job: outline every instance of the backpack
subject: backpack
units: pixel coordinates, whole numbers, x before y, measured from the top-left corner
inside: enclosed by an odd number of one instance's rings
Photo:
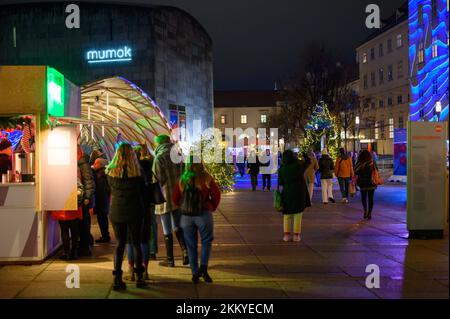
[[[197,216],[202,212],[202,198],[201,191],[195,187],[195,178],[193,178],[193,182],[186,185],[183,192],[181,206],[181,210],[184,215]]]

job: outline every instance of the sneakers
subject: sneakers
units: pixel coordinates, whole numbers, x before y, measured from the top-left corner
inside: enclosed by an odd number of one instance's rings
[[[290,240],[290,234],[284,234],[283,239],[284,242],[289,242]]]
[[[346,198],[342,198],[341,203],[347,204],[348,203],[348,199]]]
[[[294,242],[301,242],[301,235],[299,234],[294,234],[293,239]]]

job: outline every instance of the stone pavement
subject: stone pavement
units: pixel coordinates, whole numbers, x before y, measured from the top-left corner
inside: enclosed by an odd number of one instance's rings
[[[359,198],[352,198],[349,205],[337,203],[325,207],[321,204],[319,188],[315,190],[314,206],[304,213],[302,239],[300,244],[282,242],[282,216],[272,209],[273,198],[271,193],[260,190],[254,193],[248,191],[248,180],[237,182],[237,191],[224,195],[219,209],[215,214],[215,238],[209,272],[215,281],[211,284],[202,283],[193,286],[189,269],[180,265],[180,257],[176,261],[177,267],[172,269],[162,268],[155,261],[150,264],[151,279],[147,289],[136,289],[130,282],[126,292],[114,292],[111,288],[112,277],[111,273],[113,245],[95,245],[93,257],[77,261],[81,271],[81,288],[68,290],[65,285],[66,263],[53,258],[40,265],[24,266],[11,265],[0,267],[0,298],[262,298],[347,298],[351,299],[368,298],[449,298],[449,251],[448,228],[445,240],[408,240],[406,228],[406,190],[404,186],[387,185],[380,188],[376,193],[376,201],[372,222],[363,221]],[[365,288],[366,268],[368,264],[378,264],[381,274],[380,289]],[[161,235],[159,260],[163,258],[164,248]],[[94,225],[94,233],[98,236],[98,227]],[[340,196],[336,188],[335,195],[339,202]]]

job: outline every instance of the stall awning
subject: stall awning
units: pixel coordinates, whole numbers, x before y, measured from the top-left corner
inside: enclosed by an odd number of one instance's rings
[[[154,148],[154,137],[160,134],[164,134],[171,135],[171,128],[169,123],[160,109],[156,104],[144,91],[134,84],[123,77],[117,76],[93,82],[82,86],[81,91],[81,119],[93,124],[80,124],[82,127],[82,133],[80,138],[84,141],[90,141],[94,140],[110,158],[113,156],[115,147],[119,133],[121,133],[123,141],[138,143],[145,142],[149,147]]]

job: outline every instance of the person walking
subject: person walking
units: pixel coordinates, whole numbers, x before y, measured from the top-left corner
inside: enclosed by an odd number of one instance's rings
[[[348,203],[349,191],[349,186],[350,182],[354,175],[352,160],[347,154],[344,148],[339,148],[339,154],[336,160],[335,169],[335,174],[338,179],[340,189],[342,196],[342,203]]]
[[[148,149],[145,143],[137,145],[134,149],[141,167],[141,170],[146,181],[146,188],[144,198],[145,209],[142,228],[141,239],[141,248],[143,256],[144,275],[144,279],[148,281],[149,277],[148,268],[150,260],[156,260],[157,246],[157,226],[155,212],[155,206],[151,197],[151,193],[149,181],[152,179],[152,172],[153,158]],[[127,248],[128,261],[129,265],[130,280],[135,281],[135,275],[134,271],[135,267],[135,257],[131,238],[129,237]]]
[[[362,150],[359,155],[355,168],[355,173],[357,177],[357,184],[360,188],[362,204],[364,210],[364,214],[363,218],[366,219],[371,220],[372,216],[372,212],[374,204],[374,196],[377,186],[373,184],[372,179],[374,169],[377,169],[376,165],[372,156],[370,152],[366,150]]]
[[[173,203],[172,198],[174,188],[182,173],[182,165],[173,162],[170,155],[171,150],[174,145],[171,141],[169,135],[160,135],[155,138],[157,146],[155,150],[155,158],[153,164],[153,182],[159,182],[161,186],[166,202],[160,205],[156,205],[156,214],[160,216],[162,226],[163,230],[166,249],[166,259],[158,264],[165,267],[175,267],[173,248],[173,234],[174,232],[182,251],[183,265],[188,265],[189,261],[188,254],[184,239],[183,230],[180,226],[181,213],[178,206]]]
[[[283,210],[283,225],[284,232],[283,241],[287,242],[291,240],[291,234],[293,229],[293,235],[292,240],[295,242],[301,242],[301,230],[303,213],[306,208],[311,206],[310,198],[307,189],[307,187],[304,176],[308,163],[299,160],[291,150],[287,150],[283,153],[282,160],[282,165],[278,174],[278,184],[281,189],[281,194]]]
[[[192,274],[192,280],[195,284],[199,282],[199,278],[203,278],[205,282],[211,283],[212,279],[208,273],[208,266],[214,237],[212,213],[216,210],[219,204],[221,196],[220,190],[213,178],[206,171],[202,163],[194,163],[191,156],[189,163],[187,163],[185,170],[174,190],[173,199],[174,204],[182,207],[181,225],[184,231],[184,235],[188,250],[189,262]],[[198,239],[198,234],[200,234],[201,243],[200,268],[198,265],[198,250],[197,245]],[[197,212],[190,212],[185,206],[190,203],[199,209]],[[198,194],[197,200],[192,200],[194,198],[193,194]]]
[[[143,275],[144,269],[142,260],[141,239],[142,228],[145,209],[144,199],[146,188],[145,181],[137,158],[130,144],[126,143],[121,143],[117,149],[113,159],[106,169],[106,173],[112,196],[110,217],[117,242],[114,257],[114,281],[113,290],[121,290],[127,288],[122,279],[122,265],[124,252],[128,237],[131,238],[136,267],[134,270],[137,276],[136,285],[139,289],[146,285]]]
[[[260,163],[260,170],[262,174],[263,191],[267,188],[268,191],[272,190],[271,189],[271,177],[274,172],[273,162],[274,162],[271,155],[270,149],[266,149],[266,155],[265,153],[266,160],[267,158],[266,163]],[[275,167],[275,171],[276,173],[276,169]]]
[[[312,202],[313,194],[314,190],[314,186],[316,181],[316,173],[319,168],[319,166],[315,153],[311,150],[305,155],[309,158],[310,162],[305,171],[305,180],[307,184],[308,189],[308,193],[310,197],[310,201],[312,205]]]
[[[79,256],[92,256],[91,246],[93,245],[93,238],[91,232],[91,220],[90,209],[95,206],[95,184],[94,179],[93,172],[89,163],[88,158],[82,150],[80,145],[78,145],[77,150],[78,167],[80,171],[81,178],[81,182],[84,190],[83,195],[82,210],[83,218],[79,222],[80,235],[79,250]]]
[[[252,191],[255,191],[258,183],[258,175],[260,172],[260,164],[259,159],[255,152],[253,151],[252,151],[247,161],[247,165],[248,173],[251,177],[251,181]]]
[[[333,192],[333,186],[332,182],[334,169],[334,164],[332,158],[330,157],[326,148],[322,149],[322,155],[319,161],[319,169],[321,182],[322,194],[322,200],[324,205],[328,204],[328,202],[335,203]]]
[[[95,200],[94,213],[97,217],[98,224],[101,232],[101,237],[94,242],[98,243],[110,243],[111,239],[109,231],[109,222],[108,217],[109,213],[110,197],[111,194],[105,171],[108,162],[105,158],[98,157],[92,166],[94,172],[95,192]]]

